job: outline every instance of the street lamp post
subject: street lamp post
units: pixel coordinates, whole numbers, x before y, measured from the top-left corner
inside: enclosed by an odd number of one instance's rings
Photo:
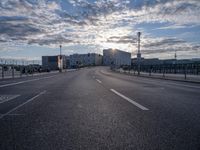
[[[176,75],[177,65],[177,53],[175,48],[175,55],[174,53],[175,60],[175,62],[174,69]]]
[[[14,60],[12,60],[12,64],[11,68],[12,72],[12,78],[14,78]]]
[[[115,69],[116,62],[115,61],[115,49],[112,49],[111,53],[112,51],[112,55],[111,68],[114,69]]]
[[[62,53],[62,45],[60,45],[60,57]]]
[[[138,48],[137,59],[138,71],[138,75],[140,75],[140,65],[141,61],[140,63],[141,59],[140,45],[140,40],[141,32],[139,32],[137,33],[138,37]]]
[[[60,55],[59,59],[60,67],[59,65],[60,69],[59,67],[59,72],[62,72],[62,45],[60,45]]]

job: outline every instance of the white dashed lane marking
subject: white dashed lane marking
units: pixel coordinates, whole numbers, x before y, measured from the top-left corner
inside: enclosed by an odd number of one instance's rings
[[[101,84],[103,82],[98,79],[96,79],[97,82]]]
[[[149,110],[149,109],[145,107],[133,100],[120,93],[113,89],[110,89],[110,91],[111,91],[122,98],[126,100],[132,104],[136,106],[142,110]]]

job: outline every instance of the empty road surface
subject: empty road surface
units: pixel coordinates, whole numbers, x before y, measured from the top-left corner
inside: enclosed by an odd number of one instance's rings
[[[81,149],[96,150],[101,149],[103,150],[110,149],[157,150],[200,150],[200,85],[196,84],[163,80],[145,78],[120,74],[112,72],[107,67],[95,67],[93,68],[86,68],[75,71],[57,74],[50,74],[34,77],[0,80],[0,150],[60,150]]]

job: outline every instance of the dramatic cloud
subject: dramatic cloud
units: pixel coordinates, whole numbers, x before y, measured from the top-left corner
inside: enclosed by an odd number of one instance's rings
[[[107,38],[107,42],[116,43],[120,43],[124,44],[131,43],[129,44],[133,43],[136,43],[137,42],[137,38],[132,36],[124,36],[120,37],[114,36],[112,38],[111,36],[108,40]]]
[[[187,40],[187,38],[176,35],[169,36],[167,32],[157,36],[157,32],[162,30],[167,31],[182,29],[182,32],[191,32],[191,34],[200,27],[200,5],[199,0],[149,0],[151,1],[141,0],[95,0],[43,0],[0,0],[0,49],[5,49],[5,47],[11,44],[14,45],[36,45],[50,47],[55,47],[60,44],[66,47],[70,46],[79,47],[76,45],[92,45],[97,48],[107,48],[112,47],[122,49],[130,52],[135,53],[137,48],[137,39],[136,35],[137,31],[142,31],[142,45],[145,53],[167,53],[175,50],[179,51],[180,50],[190,53],[194,51],[199,54],[199,45],[194,43],[199,43],[200,36],[196,38],[196,41]],[[148,24],[152,26],[157,23],[160,26],[155,26],[153,30],[148,30]],[[141,25],[147,24],[146,28]],[[92,51],[99,51],[99,49],[95,49]]]
[[[181,44],[186,43],[186,41],[177,39],[169,38],[168,40],[167,38],[165,39],[158,40],[154,42],[150,42],[144,45],[144,47],[147,47],[145,48],[150,47],[160,47],[163,46],[161,47],[167,46],[171,46]]]

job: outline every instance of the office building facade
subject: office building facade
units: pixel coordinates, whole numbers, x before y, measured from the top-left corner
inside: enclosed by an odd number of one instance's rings
[[[60,55],[57,56],[42,56],[42,66],[44,69],[53,70],[57,70],[61,68],[64,69],[66,69],[66,63],[67,65],[66,60],[66,59],[65,55],[62,55],[60,60]]]
[[[97,66],[102,65],[102,59],[103,59],[102,55],[94,53],[90,53],[86,54],[76,54],[70,55],[70,59],[69,57],[70,63],[70,67],[73,68],[79,67],[90,66]]]
[[[130,66],[131,64],[131,53],[115,49],[107,49],[103,50],[103,65],[108,66],[113,66],[111,65],[118,67],[123,66],[127,65],[125,66]]]

